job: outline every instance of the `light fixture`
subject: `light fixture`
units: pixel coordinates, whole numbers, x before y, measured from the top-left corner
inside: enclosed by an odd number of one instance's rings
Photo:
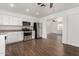
[[[56,20],[51,20],[54,22],[56,22]]]
[[[36,12],[36,15],[39,15],[39,12]]]
[[[12,3],[11,2],[10,7],[14,7],[15,5]]]
[[[30,10],[31,9],[26,9],[26,12],[29,12]]]

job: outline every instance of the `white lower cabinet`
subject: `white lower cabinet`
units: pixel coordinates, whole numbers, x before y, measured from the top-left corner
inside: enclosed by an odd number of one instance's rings
[[[7,33],[6,45],[7,44],[14,43],[20,41],[24,40],[23,39],[23,32],[11,32]]]
[[[0,35],[0,56],[5,56],[5,35]]]
[[[23,41],[23,31],[21,31],[17,33],[17,38],[18,36],[17,41]]]
[[[12,43],[17,41],[17,32],[8,32],[7,35],[6,44]]]

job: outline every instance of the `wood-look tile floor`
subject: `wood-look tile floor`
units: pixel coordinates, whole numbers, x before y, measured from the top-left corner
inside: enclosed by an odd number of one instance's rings
[[[15,43],[16,44],[11,44],[6,46],[6,56],[66,56],[69,55],[67,56],[75,55],[79,55],[79,48],[73,47],[74,46],[64,45],[62,43],[61,36],[54,34],[49,34],[48,37],[48,39],[36,39],[23,42]]]

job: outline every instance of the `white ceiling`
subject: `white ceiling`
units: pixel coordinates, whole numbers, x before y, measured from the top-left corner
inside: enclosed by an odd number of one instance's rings
[[[0,9],[7,11],[18,13],[19,13],[32,16],[39,17],[43,17],[54,13],[62,11],[68,9],[79,6],[79,3],[53,3],[53,8],[49,8],[49,3],[45,3],[46,5],[46,7],[41,7],[35,3],[13,3],[16,5],[12,8],[10,7],[10,3],[0,3]],[[27,11],[26,13],[26,9],[29,9],[28,13]]]

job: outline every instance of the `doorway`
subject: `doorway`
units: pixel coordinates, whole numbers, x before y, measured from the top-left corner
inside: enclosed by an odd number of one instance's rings
[[[47,22],[47,26],[46,24],[47,28],[47,38],[50,39],[58,38],[59,39],[62,41],[63,28],[63,17],[57,17],[59,18],[52,19],[48,21]]]
[[[37,23],[34,23],[34,25],[33,29],[35,32],[35,39],[37,39]]]
[[[34,25],[33,29],[35,32],[35,39],[42,39],[42,23],[34,23]]]

